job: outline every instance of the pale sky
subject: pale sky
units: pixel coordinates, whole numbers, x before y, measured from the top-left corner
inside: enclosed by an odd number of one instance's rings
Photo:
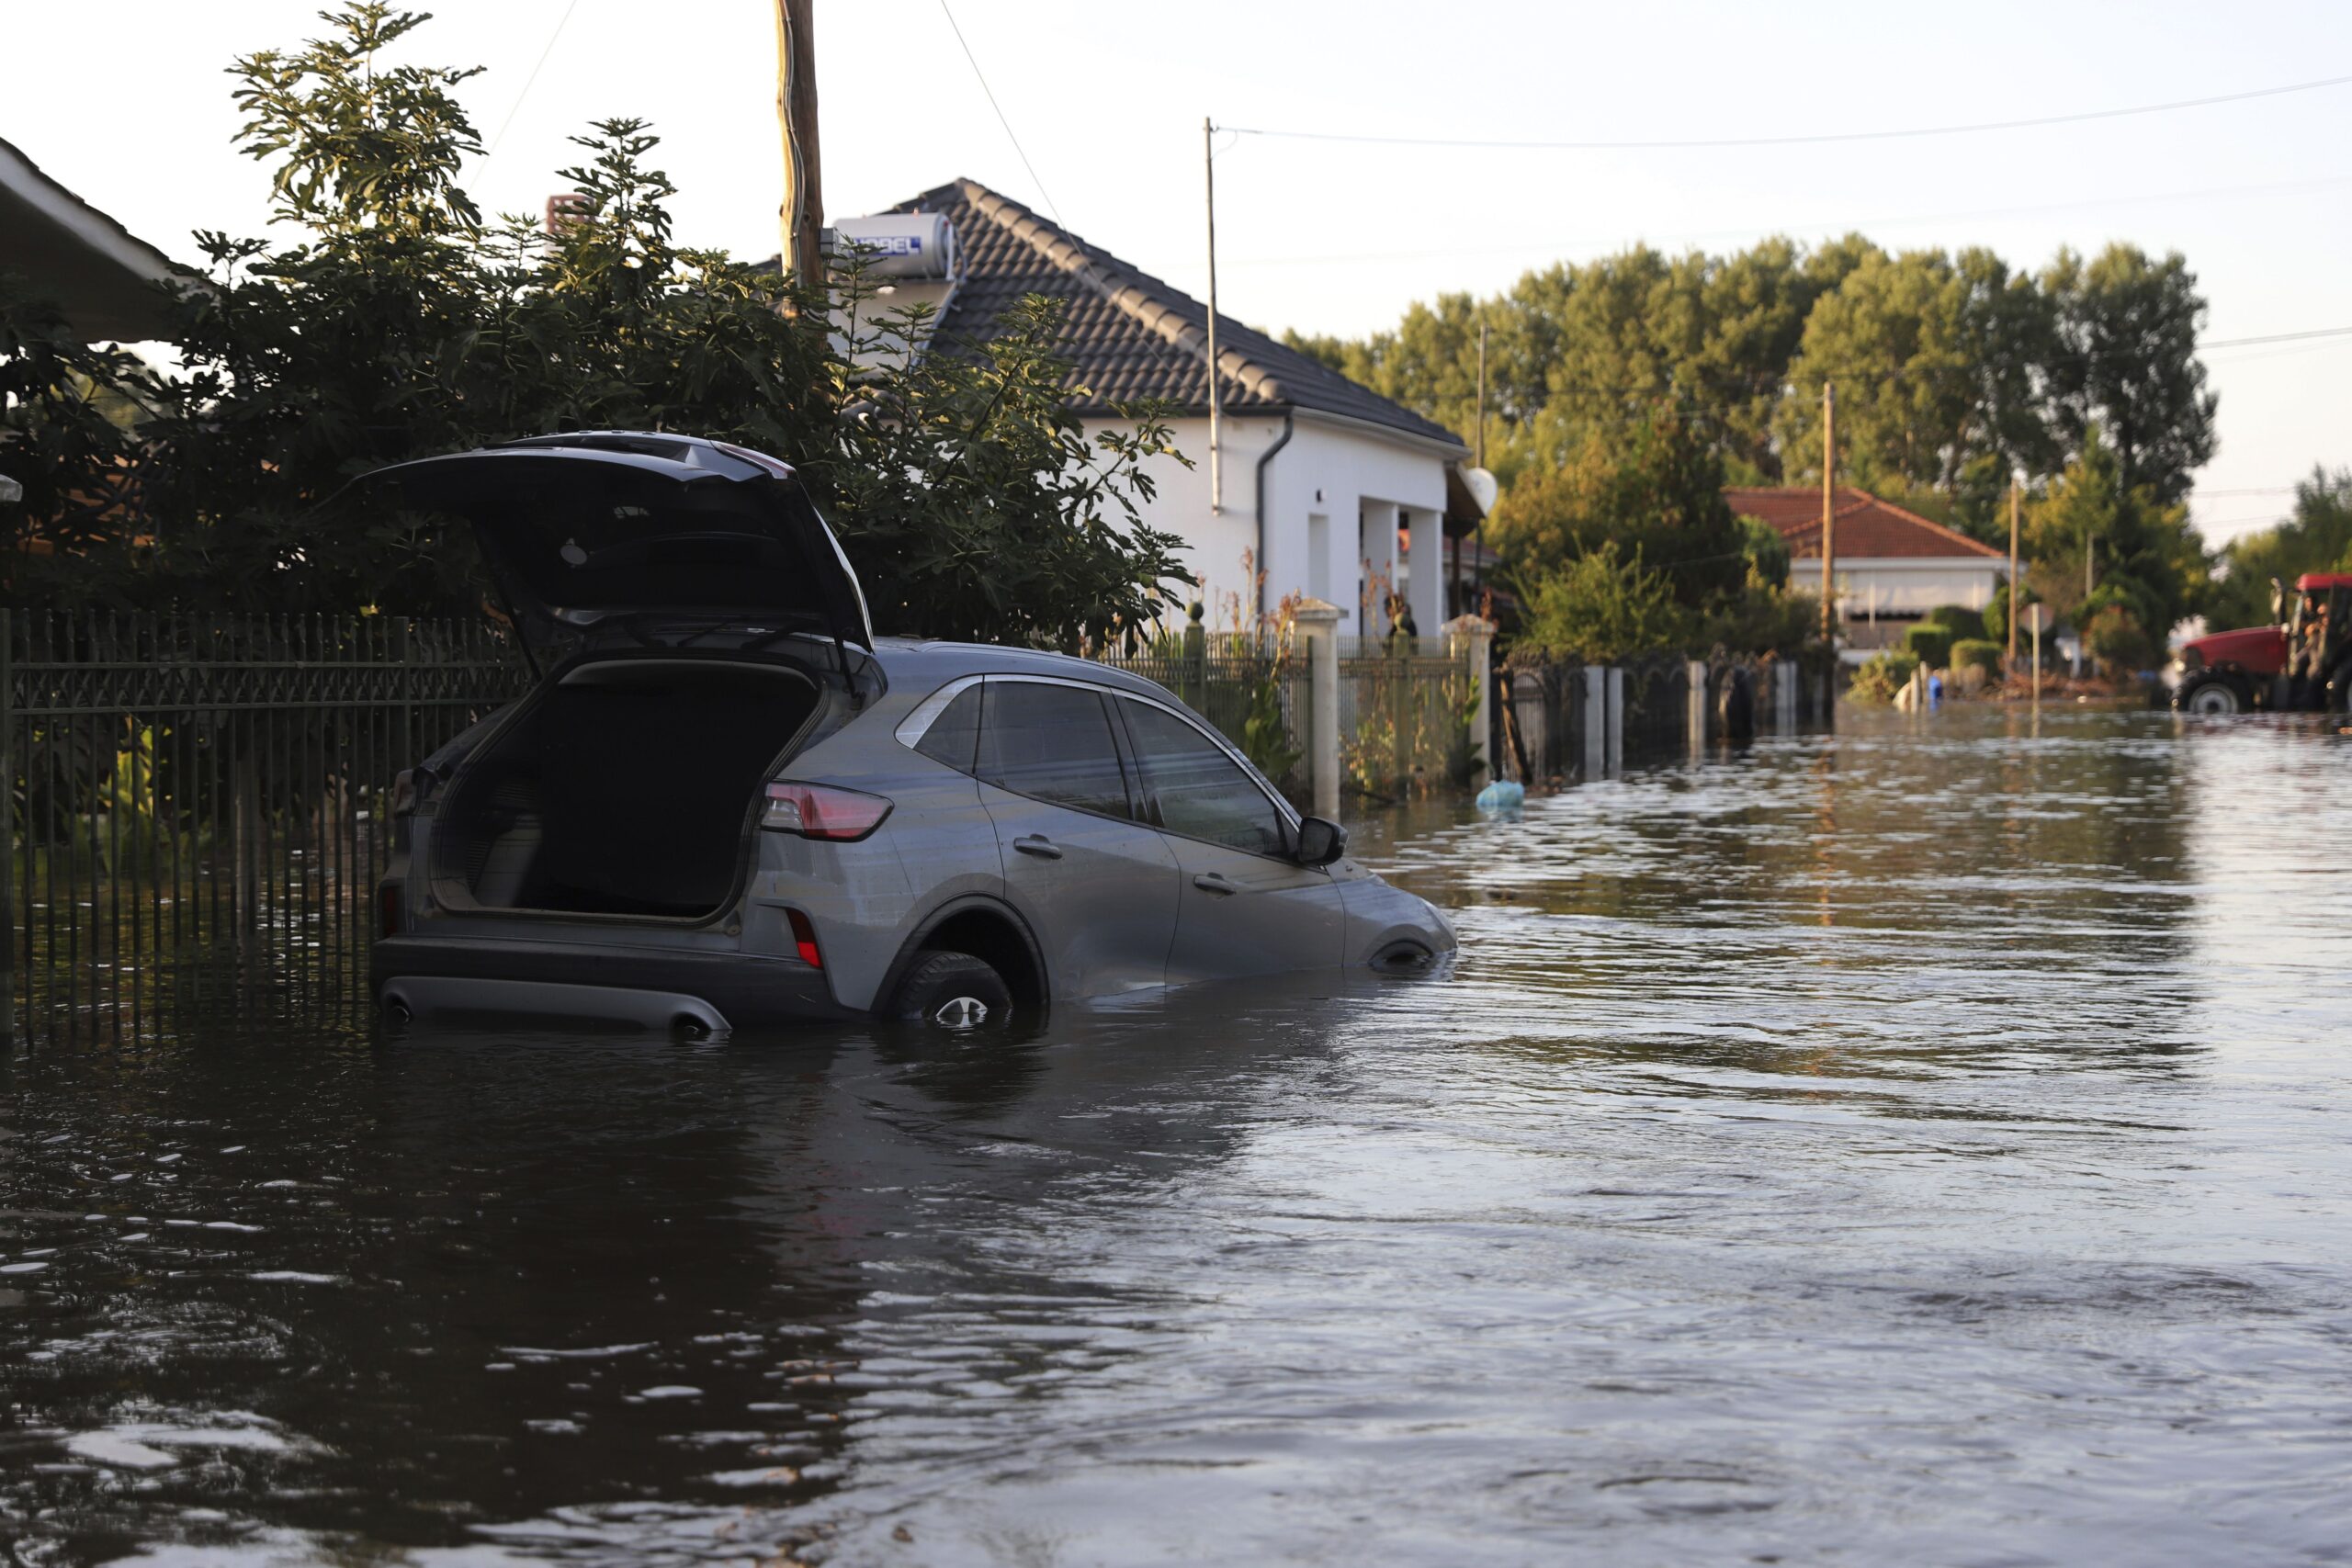
[[[963,175],[1057,215],[1075,231],[1195,294],[1204,292],[1201,124],[1482,140],[1707,139],[1904,129],[2127,107],[2352,75],[2352,5],[2052,0],[1933,7],[1826,2],[1591,5],[1363,0],[1195,0],[1171,7],[1041,0],[950,0],[955,17],[1036,172],[1033,178],[991,109],[938,0],[818,0],[823,182],[829,217],[861,215]],[[2114,238],[2186,254],[2212,306],[2206,335],[2218,340],[2352,325],[2352,85],[2227,105],[2031,130],[1827,146],[1600,152],[1419,149],[1219,137],[1220,306],[1264,327],[1364,333],[1441,290],[1494,291],[1552,259],[1587,260],[1634,242],[1723,252],[1778,231],[1809,241],[1857,228],[1892,249],[1981,243],[2036,268],[2063,243],[2090,252]],[[572,152],[563,139],[594,116],[642,116],[666,138],[657,160],[679,186],[678,237],[756,256],[775,254],[779,172],[772,0],[444,0],[411,58],[489,67],[463,93],[494,153],[467,183],[488,209],[537,211]],[[105,6],[0,0],[0,133],[62,182],[168,253],[192,260],[191,229],[261,231],[266,191],[259,167],[232,152],[231,57],[312,35],[320,0],[112,0]],[[2211,352],[2207,363],[2221,395],[2221,451],[2203,473],[2194,512],[2216,541],[2280,516],[2312,462],[2352,463],[2352,337]]]

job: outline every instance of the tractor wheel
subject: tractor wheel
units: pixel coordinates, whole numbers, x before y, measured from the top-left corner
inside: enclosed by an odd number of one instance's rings
[[[2175,700],[2176,708],[2181,712],[2211,716],[2230,716],[2245,712],[2250,705],[2235,683],[2224,676],[2214,674],[2203,676],[2180,690]]]

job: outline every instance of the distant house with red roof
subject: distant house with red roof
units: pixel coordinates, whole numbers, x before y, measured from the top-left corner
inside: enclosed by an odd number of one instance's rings
[[[1957,604],[1981,609],[1988,605],[2007,570],[2004,553],[1858,488],[1838,487],[1835,492],[1835,572],[1840,605],[1849,627],[1848,658],[1857,659],[1899,639],[1903,629],[1939,605]],[[1792,558],[1791,582],[1804,591],[1817,592],[1822,553],[1822,494],[1816,486],[1782,488],[1729,487],[1724,493],[1735,513],[1758,518],[1772,527],[1788,545]]]

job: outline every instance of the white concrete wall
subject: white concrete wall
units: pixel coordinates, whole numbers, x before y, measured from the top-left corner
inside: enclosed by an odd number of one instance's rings
[[[1915,616],[1946,604],[1982,609],[1991,602],[1996,582],[2006,572],[2006,561],[1975,558],[1840,558],[1836,566],[1842,610],[1850,620],[1864,620],[1876,615]],[[1806,592],[1819,592],[1820,558],[1793,559],[1790,575],[1791,586]]]
[[[1343,611],[1340,636],[1380,635],[1386,627],[1383,606],[1375,601],[1369,628],[1360,615],[1366,554],[1376,570],[1409,578],[1407,593],[1420,634],[1435,637],[1444,619],[1442,520],[1445,502],[1444,455],[1435,447],[1302,413],[1268,472],[1264,606],[1269,612],[1292,592],[1327,598]],[[1162,457],[1146,465],[1159,492],[1144,512],[1150,525],[1185,539],[1184,564],[1202,579],[1206,617],[1213,629],[1231,625],[1232,596],[1238,595],[1244,622],[1257,612],[1253,586],[1244,575],[1243,555],[1257,547],[1256,473],[1259,458],[1282,434],[1282,420],[1253,415],[1223,421],[1223,508],[1211,510],[1206,418],[1173,421],[1173,441],[1193,467]],[[1398,573],[1394,536],[1399,517],[1411,535],[1408,572]],[[1314,559],[1309,541],[1319,541],[1321,559]]]

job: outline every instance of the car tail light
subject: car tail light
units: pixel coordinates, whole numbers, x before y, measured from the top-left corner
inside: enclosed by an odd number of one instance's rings
[[[816,941],[812,924],[808,916],[798,909],[789,909],[786,915],[799,958],[813,968],[823,969],[822,956]]]
[[[402,886],[398,881],[385,881],[378,888],[379,935],[388,938],[399,934],[402,922]]]
[[[893,802],[879,796],[835,787],[786,782],[770,784],[766,789],[766,804],[762,824],[764,829],[818,840],[851,842],[870,835],[890,813]]]

